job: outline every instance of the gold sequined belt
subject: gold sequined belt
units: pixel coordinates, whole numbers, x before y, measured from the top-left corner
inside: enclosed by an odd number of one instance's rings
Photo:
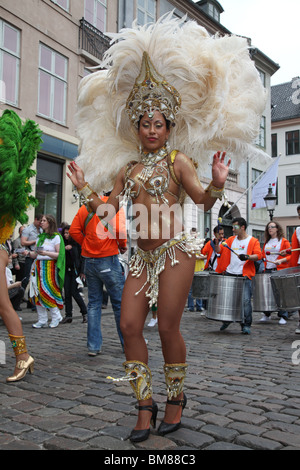
[[[132,276],[139,278],[143,272],[145,267],[147,271],[147,280],[139,290],[134,295],[138,295],[148,283],[149,285],[145,295],[150,298],[149,303],[150,309],[153,305],[157,305],[157,302],[159,290],[159,274],[165,269],[165,265],[167,254],[170,259],[172,267],[180,262],[176,259],[176,253],[175,248],[179,249],[191,256],[189,249],[186,245],[185,241],[187,237],[183,232],[177,236],[169,240],[153,250],[145,251],[140,248],[138,248],[136,252],[132,257],[130,261],[129,268]]]

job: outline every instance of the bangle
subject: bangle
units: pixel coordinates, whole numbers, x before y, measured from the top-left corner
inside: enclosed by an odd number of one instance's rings
[[[96,192],[90,187],[88,183],[86,183],[84,187],[83,185],[83,188],[79,189],[78,190],[79,195],[87,202],[91,201],[90,200],[90,196]]]
[[[221,200],[224,194],[224,187],[220,188],[215,187],[212,183],[211,181],[208,186],[205,190],[205,192],[208,192],[211,198],[212,197],[217,198]]]

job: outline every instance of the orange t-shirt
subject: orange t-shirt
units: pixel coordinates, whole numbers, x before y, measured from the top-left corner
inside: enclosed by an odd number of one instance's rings
[[[230,263],[231,256],[235,256],[229,249],[221,245],[221,254],[216,271],[216,272],[221,273],[225,272]],[[254,254],[258,255],[258,260],[262,259],[262,255],[259,242],[256,238],[252,237],[251,238],[248,245],[247,254],[250,255]],[[254,261],[249,260],[244,263],[243,269],[243,276],[247,277],[251,279],[256,273]],[[236,236],[232,236],[227,239],[226,243],[230,248]]]
[[[109,230],[105,228],[96,213],[86,225],[86,220],[89,214],[89,213],[84,204],[79,210],[73,220],[69,232],[72,238],[81,245],[81,253],[83,257],[97,258],[115,255],[119,253],[119,248],[126,248],[127,242],[125,211],[122,208],[109,222]],[[107,196],[100,197],[105,203],[108,198]]]

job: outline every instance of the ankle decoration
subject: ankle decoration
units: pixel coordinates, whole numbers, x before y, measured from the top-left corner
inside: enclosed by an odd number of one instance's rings
[[[124,369],[125,367],[126,376],[119,378],[114,378],[109,376],[106,378],[117,382],[120,381],[129,381],[132,388],[138,401],[148,399],[152,397],[152,376],[151,372],[149,368],[145,363],[138,361],[127,361],[123,363]]]
[[[177,364],[165,364],[164,367],[165,378],[167,387],[168,399],[178,396],[183,390],[184,382],[188,365],[185,363],[179,363]]]
[[[26,342],[25,340],[25,336],[16,336],[9,334],[9,337],[16,357],[17,356],[27,352]]]

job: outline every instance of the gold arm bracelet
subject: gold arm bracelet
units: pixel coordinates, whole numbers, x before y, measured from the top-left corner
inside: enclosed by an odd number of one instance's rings
[[[224,194],[224,187],[222,188],[218,188],[213,185],[211,181],[208,186],[205,190],[205,192],[208,192],[211,198],[212,197],[222,200],[222,198]]]
[[[89,201],[91,195],[96,192],[90,187],[90,186],[87,182],[84,187],[83,185],[83,188],[79,189],[78,190],[79,195],[82,197],[87,201]]]

